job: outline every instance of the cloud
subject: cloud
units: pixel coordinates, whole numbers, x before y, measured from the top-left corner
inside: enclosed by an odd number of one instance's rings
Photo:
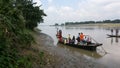
[[[112,3],[105,6],[104,9],[108,11],[114,11],[118,10],[118,9],[120,6],[120,2],[114,2],[116,3]]]
[[[51,6],[47,8],[46,12],[50,13],[54,13],[57,12],[57,11],[56,7],[52,6]]]
[[[54,1],[52,0],[48,0],[48,3],[52,3]]]
[[[47,17],[45,18],[45,22],[48,22],[50,24],[59,23],[63,23],[67,21],[80,21],[95,20],[95,21],[98,20],[113,19],[120,18],[120,8],[119,10],[120,4],[120,0],[84,0],[82,1],[80,0],[76,3],[75,3],[74,7],[73,7],[66,5],[60,5],[56,7],[56,5],[55,4],[49,5],[45,10],[44,8],[46,15],[47,13]],[[49,4],[50,3],[54,1],[56,0],[48,0]]]

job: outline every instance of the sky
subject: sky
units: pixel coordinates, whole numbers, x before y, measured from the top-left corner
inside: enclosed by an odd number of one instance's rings
[[[32,1],[37,2],[37,5],[42,5],[41,7],[47,15],[48,16],[44,17],[44,23],[42,24],[48,25],[52,25],[56,23],[60,23],[59,24],[67,22],[74,22],[89,21],[96,21],[109,20],[120,19],[120,0],[34,0]]]

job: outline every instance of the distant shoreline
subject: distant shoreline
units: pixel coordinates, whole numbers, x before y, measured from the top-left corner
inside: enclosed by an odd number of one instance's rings
[[[67,26],[72,27],[73,26],[77,27],[84,26],[93,26],[106,27],[120,27],[120,23],[98,23],[94,24],[76,24],[72,25],[74,24],[64,25]]]

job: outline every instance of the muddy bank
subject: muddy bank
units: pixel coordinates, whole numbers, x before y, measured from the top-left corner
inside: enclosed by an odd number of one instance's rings
[[[43,51],[45,54],[46,62],[45,66],[42,67],[47,68],[106,68],[104,65],[100,64],[99,64],[95,62],[90,59],[86,59],[83,55],[79,54],[74,54],[76,53],[71,52],[68,50],[64,48],[59,48],[61,47],[54,46],[53,42],[54,42],[52,38],[49,36],[43,33],[41,33],[37,32],[33,34],[35,38],[35,40],[37,44],[34,44],[36,45],[32,47],[35,48],[39,49],[39,51]]]

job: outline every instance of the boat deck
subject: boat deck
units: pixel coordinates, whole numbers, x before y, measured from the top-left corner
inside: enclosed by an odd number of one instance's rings
[[[112,37],[120,37],[120,35],[113,35],[107,34],[107,36]]]

